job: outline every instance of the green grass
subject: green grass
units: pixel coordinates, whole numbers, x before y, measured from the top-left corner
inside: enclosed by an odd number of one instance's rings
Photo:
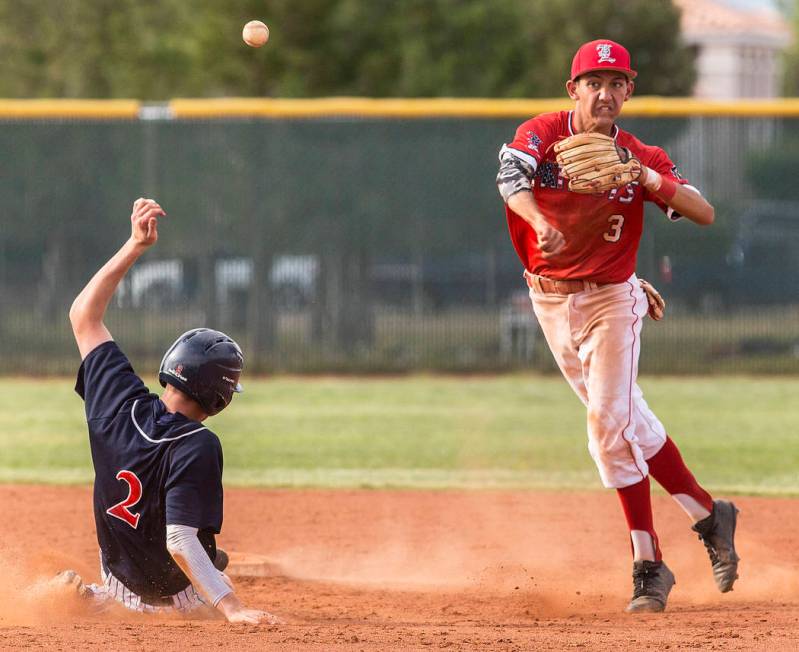
[[[236,398],[231,408],[207,423],[223,440],[226,485],[278,486],[461,487],[600,488],[600,483],[586,449],[584,409],[559,376],[518,375],[484,377],[304,378],[248,379],[245,394]],[[799,379],[738,377],[650,378],[641,383],[650,406],[659,415],[700,481],[713,490],[726,492],[799,495],[799,445],[795,428],[799,420]],[[0,482],[88,482],[93,477],[81,402],[66,379],[40,380],[7,378],[0,381],[3,408],[0,413]]]

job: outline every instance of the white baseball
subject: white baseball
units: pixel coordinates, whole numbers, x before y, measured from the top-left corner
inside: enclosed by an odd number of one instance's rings
[[[245,24],[242,32],[242,36],[245,43],[251,47],[258,48],[266,44],[269,38],[269,30],[266,24],[258,20],[252,20]]]

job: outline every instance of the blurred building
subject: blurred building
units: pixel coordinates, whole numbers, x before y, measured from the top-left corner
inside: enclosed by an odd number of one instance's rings
[[[782,52],[791,42],[790,26],[780,13],[764,4],[734,2],[730,0],[672,0],[682,12],[681,28],[685,42],[697,48],[697,79],[694,91],[696,97],[718,99],[753,98],[770,98],[780,96],[781,72],[780,58]]]

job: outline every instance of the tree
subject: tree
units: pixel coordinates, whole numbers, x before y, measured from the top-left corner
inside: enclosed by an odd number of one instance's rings
[[[307,0],[227,0],[56,0],[0,0],[0,40],[5,64],[0,83],[0,97],[131,97],[146,100],[165,100],[173,97],[242,96],[308,97],[334,95],[356,95],[382,97],[433,96],[522,97],[562,96],[572,54],[582,42],[605,36],[627,45],[639,72],[638,93],[672,95],[689,94],[694,79],[693,52],[679,41],[679,12],[669,0],[552,0],[545,3],[531,0]],[[271,42],[262,50],[249,49],[241,42],[241,27],[252,18],[264,19],[271,27]]]
[[[545,3],[522,0],[469,0],[311,0],[301,3],[273,0],[267,3],[244,2],[252,12],[227,11],[215,19],[220,28],[203,31],[205,42],[199,50],[209,55],[202,67],[208,76],[241,89],[227,94],[303,97],[337,95],[388,97],[538,97],[561,96],[573,54],[584,41],[604,37],[620,41],[630,49],[639,74],[639,93],[670,95],[690,94],[695,77],[693,51],[680,42],[679,12],[669,0],[551,0]],[[259,56],[232,43],[229,34],[248,16],[256,15],[258,5],[273,29],[267,56]]]
[[[783,53],[783,94],[786,96],[795,96],[799,95],[799,42],[795,37],[792,43],[788,49]],[[794,35],[799,34],[799,1],[795,0],[780,0],[778,6],[788,21],[790,21]]]
[[[536,88],[536,96],[559,96],[564,93],[563,89],[573,54],[582,43],[599,38],[608,38],[621,43],[630,50],[633,66],[639,73],[636,83],[636,94],[675,95],[690,95],[695,79],[694,51],[680,41],[680,11],[668,0],[595,0],[589,3],[579,0],[560,0],[547,3],[527,3],[526,34],[525,41],[539,44],[533,65],[528,67],[523,85]]]
[[[0,82],[0,95],[8,97],[28,97],[107,98],[128,97],[155,99],[170,97],[180,86],[180,78],[194,64],[196,39],[186,37],[185,28],[192,25],[192,12],[188,4],[169,0],[53,0],[46,2],[3,0],[0,4],[0,40],[4,53],[4,73]]]

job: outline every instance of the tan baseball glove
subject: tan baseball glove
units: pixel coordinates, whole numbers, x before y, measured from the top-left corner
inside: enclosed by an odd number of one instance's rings
[[[647,281],[643,279],[639,279],[639,283],[646,295],[649,304],[648,309],[648,314],[653,320],[658,321],[662,319],[665,313],[665,309],[666,305],[665,301],[657,290]]]
[[[642,169],[640,161],[632,155],[629,149],[618,146],[613,138],[599,133],[585,132],[565,138],[554,145],[557,161],[561,168],[561,173],[569,179],[569,188],[572,192],[590,194],[603,192],[624,186],[639,179]]]

